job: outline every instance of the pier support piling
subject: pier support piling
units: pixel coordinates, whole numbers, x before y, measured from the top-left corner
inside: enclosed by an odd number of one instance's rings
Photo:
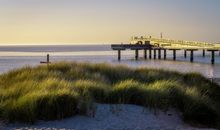
[[[147,57],[147,51],[148,50],[144,49],[144,58],[146,61]]]
[[[176,50],[173,50],[173,60],[176,60]]]
[[[161,59],[161,49],[158,49],[158,59]]]
[[[149,59],[152,59],[152,49],[149,49]]]
[[[118,61],[122,60],[121,59],[121,50],[118,50]]]
[[[139,50],[137,48],[135,51],[135,59],[138,60],[139,56]]]
[[[156,59],[156,49],[153,49],[154,53],[154,59]]]
[[[176,51],[178,50],[182,50],[180,49],[174,48],[172,49],[168,49],[172,51],[173,51],[173,59],[175,62],[176,58]]]
[[[167,52],[166,48],[165,50],[164,48],[164,60],[166,60]]]
[[[187,58],[187,52],[188,51],[184,50],[184,58]]]
[[[205,57],[205,49],[201,50],[203,51],[203,57]]]
[[[211,53],[212,56],[211,61],[213,65],[215,62],[215,51],[212,51],[212,55]]]
[[[198,51],[198,49],[188,49],[184,51],[190,51],[190,62],[194,62],[194,51]]]
[[[211,53],[211,63],[214,64],[215,60],[215,52],[213,50]]]
[[[211,64],[214,64],[215,62],[215,52],[217,51],[218,52],[220,50],[216,50],[210,49],[211,50],[206,50],[210,52],[211,52]]]
[[[193,62],[194,60],[194,51],[192,50],[190,50],[191,54],[190,52],[190,62]]]

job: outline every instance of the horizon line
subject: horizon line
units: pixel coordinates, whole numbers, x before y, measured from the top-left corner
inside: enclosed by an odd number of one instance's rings
[[[73,43],[59,42],[58,42],[42,43],[44,42],[40,43],[0,43],[0,46],[40,46],[55,45],[86,45],[84,46],[89,45],[109,45],[113,43],[115,43],[117,42],[112,42],[112,43],[110,42],[106,42],[98,43],[100,42],[94,43]]]

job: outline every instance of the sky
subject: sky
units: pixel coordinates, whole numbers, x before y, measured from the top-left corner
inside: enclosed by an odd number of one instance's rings
[[[131,36],[136,36],[149,35],[155,37],[160,37],[160,33],[163,32],[163,37],[171,39],[201,41],[220,43],[220,0],[0,0],[0,44],[39,44],[68,43],[73,44],[80,43],[78,44],[98,43],[102,44],[107,43],[111,43],[128,42]]]

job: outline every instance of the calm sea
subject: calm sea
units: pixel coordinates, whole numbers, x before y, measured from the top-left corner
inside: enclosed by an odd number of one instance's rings
[[[216,64],[211,66],[210,61],[210,54],[206,52],[206,58],[202,57],[202,51],[196,51],[194,59],[194,63],[189,63],[189,56],[185,59],[183,56],[183,51],[177,51],[177,60],[175,61],[172,60],[172,52],[168,52],[167,60],[148,60],[150,59],[145,60],[142,58],[143,54],[140,50],[140,60],[136,61],[134,59],[134,51],[122,51],[122,59],[119,63],[117,60],[117,52],[111,50],[110,45],[45,45],[41,45],[43,46],[37,45],[39,46],[0,46],[0,73],[4,73],[10,70],[18,68],[25,66],[35,66],[40,64],[40,61],[46,61],[46,54],[50,54],[50,58],[51,62],[60,61],[74,61],[83,62],[102,63],[119,64],[126,65],[130,67],[140,67],[157,68],[161,68],[167,70],[175,70],[183,72],[198,72],[202,74],[207,77],[213,77],[220,78],[220,57],[219,53],[216,53]]]

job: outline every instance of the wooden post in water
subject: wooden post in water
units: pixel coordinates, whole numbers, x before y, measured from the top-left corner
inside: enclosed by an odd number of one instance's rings
[[[118,61],[122,60],[121,59],[121,50],[118,50]]]
[[[47,53],[47,63],[50,63],[49,53],[48,55]]]
[[[152,59],[152,49],[149,49],[149,59]]]
[[[164,60],[166,60],[167,51],[168,50],[164,49]]]
[[[146,61],[147,57],[147,49],[144,49],[144,58]]]
[[[205,57],[205,49],[203,49],[203,57]]]
[[[50,58],[49,54],[47,54],[46,59],[46,61],[40,61],[41,64],[45,64],[49,65],[50,63]]]
[[[154,59],[156,59],[156,49],[152,49],[154,50]]]
[[[187,52],[188,51],[184,50],[184,58],[187,58]]]
[[[161,59],[161,49],[159,47],[158,52],[158,59]]]
[[[139,56],[139,50],[137,48],[135,51],[135,59],[138,60]]]

